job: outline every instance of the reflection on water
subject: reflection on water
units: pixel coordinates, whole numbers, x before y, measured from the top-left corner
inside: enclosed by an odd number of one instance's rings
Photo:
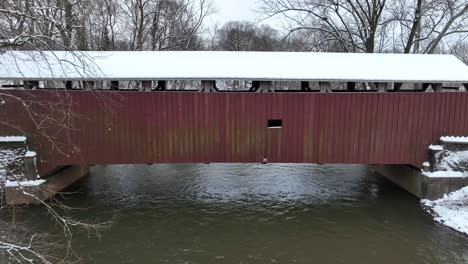
[[[106,231],[101,241],[82,233],[74,237],[75,249],[83,256],[87,263],[431,263],[468,263],[468,238],[432,222],[431,218],[421,210],[418,200],[384,180],[371,174],[365,166],[347,166],[283,164],[273,165],[229,164],[190,165],[120,166],[98,166],[93,168],[91,175],[74,186],[75,193],[67,197],[66,203],[72,206],[91,208],[77,215],[84,219],[104,219],[118,212],[117,221],[111,230]]]

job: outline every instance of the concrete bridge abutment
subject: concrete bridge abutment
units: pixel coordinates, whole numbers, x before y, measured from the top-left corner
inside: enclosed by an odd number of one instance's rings
[[[81,178],[89,174],[89,166],[81,165],[68,166],[58,168],[48,175],[39,175],[37,165],[37,153],[29,150],[25,137],[0,137],[0,183],[2,190],[0,193],[5,204],[12,206],[17,205],[39,204],[52,198],[57,194]]]
[[[59,193],[80,179],[88,175],[89,175],[89,166],[79,165],[75,165],[62,168],[53,174],[37,182],[37,184],[31,184],[28,182],[15,182],[4,187],[4,196],[6,204],[10,206],[25,205],[39,205],[55,197]]]
[[[408,165],[372,165],[374,171],[421,199],[435,200],[441,198],[445,195],[461,189],[468,186],[468,137],[440,137],[440,145],[431,145],[428,149],[428,160],[422,164],[422,170]]]
[[[441,198],[446,194],[456,191],[468,186],[468,177],[428,177],[419,169],[409,165],[372,165],[371,167],[374,171],[376,173],[382,176],[411,194],[421,199],[436,200]]]

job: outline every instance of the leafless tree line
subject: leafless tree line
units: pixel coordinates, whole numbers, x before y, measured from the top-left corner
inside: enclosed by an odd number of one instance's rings
[[[327,51],[362,52],[431,53],[445,52],[454,48],[466,39],[468,31],[468,2],[464,0],[260,0],[262,4],[260,12],[267,18],[275,17],[280,19],[284,22],[289,35],[296,35],[300,32],[313,35],[313,40],[310,44],[320,50]]]
[[[463,52],[468,31],[468,2],[464,0],[258,0],[260,17],[264,19],[273,18],[281,20],[284,28],[276,29],[269,26],[261,26],[248,22],[230,22],[217,29],[211,41],[205,38],[206,18],[215,11],[215,7],[210,0],[5,0],[0,3],[0,48],[52,50],[199,50],[204,49],[241,51],[246,50],[274,50],[367,52],[430,53],[451,52],[457,54]]]
[[[0,48],[20,49],[57,50],[177,50],[198,49],[201,44],[201,35],[205,18],[213,12],[213,5],[207,0],[71,0],[5,0],[0,2]]]

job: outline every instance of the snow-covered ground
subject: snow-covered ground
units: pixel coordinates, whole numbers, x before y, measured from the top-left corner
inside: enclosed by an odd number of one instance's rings
[[[422,172],[423,175],[432,178],[459,178],[468,177],[468,172],[449,171],[437,171],[433,172]]]
[[[458,231],[468,235],[468,187],[464,188],[448,195],[446,195],[442,198],[438,200],[433,201],[427,200],[420,200],[425,209],[434,216],[434,220],[439,223]]]
[[[16,181],[11,181],[7,180],[5,183],[5,187],[17,187],[21,186],[25,187],[32,186],[38,186],[46,182],[46,180],[42,180],[26,181],[20,181],[22,182]]]
[[[25,142],[27,140],[26,137],[22,136],[0,136],[0,142]]]
[[[468,137],[464,137],[450,136],[445,136],[440,138],[441,142],[446,143],[455,143],[468,144]]]

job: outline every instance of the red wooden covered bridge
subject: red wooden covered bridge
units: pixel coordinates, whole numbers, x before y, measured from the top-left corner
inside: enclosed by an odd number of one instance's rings
[[[30,145],[39,155],[39,166],[42,175],[59,166],[85,164],[210,163],[335,163],[358,164],[408,164],[420,167],[427,157],[427,148],[444,135],[468,135],[468,95],[465,88],[468,83],[468,67],[454,57],[447,55],[413,55],[379,54],[219,52],[8,52],[0,55],[0,78],[4,87],[0,91],[0,135],[27,135]],[[247,89],[223,90],[220,84],[225,83],[248,83]]]

